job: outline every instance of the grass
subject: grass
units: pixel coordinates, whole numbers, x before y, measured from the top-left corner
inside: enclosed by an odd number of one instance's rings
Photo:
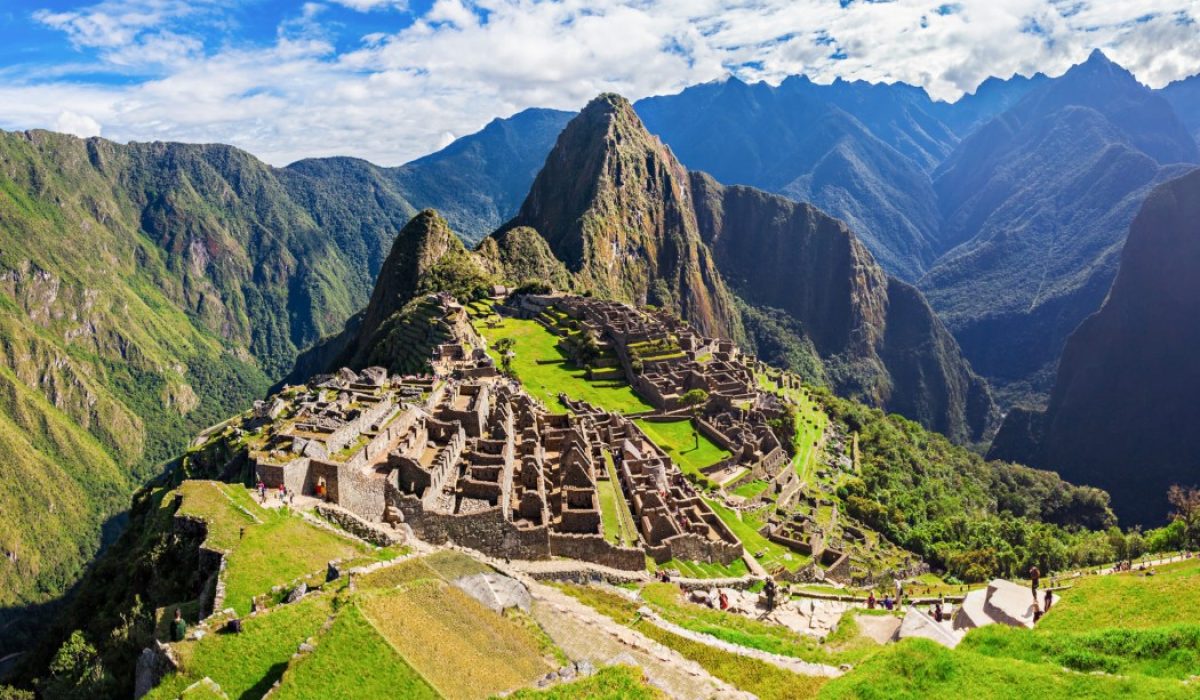
[[[1067,632],[1115,627],[1141,629],[1200,619],[1200,557],[1156,567],[1156,574],[1150,578],[1135,571],[1104,576],[1085,577],[1076,581],[1071,589],[1061,592],[1062,600],[1051,609],[1039,624],[1039,630]]]
[[[527,629],[492,612],[458,589],[438,579],[412,582],[403,588],[362,598],[359,604],[369,621],[440,694],[448,698],[479,698],[524,686],[552,669],[540,652],[538,641]]]
[[[495,329],[480,325],[477,329],[487,340],[489,353],[499,365],[501,359],[492,346],[502,338],[512,338],[516,343],[511,363],[513,371],[529,393],[544,402],[551,411],[562,413],[566,409],[559,404],[557,396],[561,392],[574,399],[584,400],[603,409],[623,413],[633,413],[651,410],[651,406],[641,399],[626,382],[618,381],[591,381],[586,378],[585,371],[568,363],[560,350],[556,346],[560,338],[535,321],[505,317]]]
[[[476,574],[494,572],[491,568],[464,554],[458,552],[443,550],[423,557],[408,559],[391,566],[387,566],[356,578],[356,585],[361,588],[391,588],[422,579],[440,579],[450,582],[462,577]]]
[[[671,569],[679,571],[681,576],[700,579],[739,578],[748,574],[749,570],[743,559],[737,559],[727,566],[719,563],[712,563],[696,561],[674,559],[654,566],[654,570]]]
[[[821,689],[820,697],[829,700],[849,699],[862,700],[960,700],[967,698],[1194,698],[1197,691],[1178,682],[1145,677],[1127,677],[1073,672],[1054,665],[1030,663],[1009,658],[995,658],[962,650],[952,651],[925,639],[909,639],[887,646],[847,674],[831,681]]]
[[[784,388],[766,375],[759,372],[757,376],[760,389],[793,399],[797,404],[794,444],[795,452],[792,463],[801,479],[806,480],[811,476],[816,464],[819,451],[815,446],[819,441],[829,423],[829,417],[812,397],[808,390],[804,388],[798,389]]]
[[[243,487],[207,481],[187,481],[179,487],[183,497],[180,513],[202,518],[209,523],[209,544],[229,552],[224,577],[226,588],[225,605],[242,615],[249,613],[253,597],[267,592],[274,586],[310,574],[322,575],[329,560],[354,558],[381,559],[395,554],[386,550],[378,550],[314,526],[284,509],[266,509],[257,504]]]
[[[754,479],[745,482],[735,488],[732,492],[737,495],[747,499],[754,499],[769,487],[769,482],[761,479]]]
[[[1195,674],[1200,667],[1200,625],[1190,624],[1136,630],[1115,628],[1111,629],[1070,633],[1046,631],[1039,628],[1032,630],[995,625],[974,630],[964,640],[961,649],[993,657],[1018,659],[1026,662],[1048,664],[1086,673],[1099,672],[1124,675],[1135,674],[1153,677],[1183,680]]]
[[[439,698],[433,689],[373,628],[356,605],[350,603],[340,611],[331,628],[317,639],[315,651],[293,663],[284,674],[279,688],[271,697],[280,700],[350,700],[367,697],[401,697],[416,700]]]
[[[591,700],[659,700],[667,697],[660,691],[646,683],[639,669],[624,665],[603,667],[591,676],[541,690],[521,690],[506,696],[515,700],[573,700],[584,698]]]
[[[813,698],[827,679],[799,675],[762,661],[711,647],[676,635],[637,618],[637,603],[594,587],[583,587],[568,584],[560,586],[564,591],[617,622],[631,627],[699,664],[714,676],[765,700]]]
[[[753,556],[769,571],[774,571],[781,567],[793,571],[810,559],[770,540],[757,532],[757,524],[739,518],[738,513],[716,500],[706,498],[705,500],[715,513],[734,533],[741,541],[745,550]],[[757,556],[761,551],[764,556]]]
[[[242,634],[210,633],[198,641],[186,641],[173,645],[180,660],[180,671],[169,675],[147,696],[148,700],[176,698],[186,687],[208,676],[231,698],[260,698],[284,672],[289,660],[302,642],[318,632],[332,610],[329,595],[311,595],[297,603],[276,608],[265,614],[244,618]]]
[[[783,626],[686,602],[681,596],[678,588],[670,584],[647,584],[642,590],[642,599],[666,619],[689,630],[710,635],[734,644],[817,663],[837,664],[857,661],[871,651],[878,649],[877,645],[861,645],[857,643],[857,626],[850,623],[853,629],[840,633],[841,647],[835,654],[832,645],[823,645],[811,637],[805,637]]]
[[[611,455],[608,451],[605,451],[606,468],[609,478],[605,480],[597,480],[597,488],[601,509],[602,525],[605,537],[610,542],[616,545],[629,547],[636,546],[639,538],[637,529],[620,488]]]
[[[689,473],[694,474],[706,481],[708,480],[701,470],[730,456],[730,453],[700,433],[693,433],[692,421],[686,419],[667,422],[635,421],[641,430],[676,463],[685,474]]]

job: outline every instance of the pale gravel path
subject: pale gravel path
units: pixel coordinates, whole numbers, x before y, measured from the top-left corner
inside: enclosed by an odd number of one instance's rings
[[[627,663],[639,666],[651,683],[672,697],[687,700],[708,698],[722,700],[750,700],[756,696],[735,688],[710,674],[696,662],[630,628],[616,622],[557,589],[531,580],[525,580],[534,601],[533,615],[553,641],[573,660],[587,659],[597,665]]]

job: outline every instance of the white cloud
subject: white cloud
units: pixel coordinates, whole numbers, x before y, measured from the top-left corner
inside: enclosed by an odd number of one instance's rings
[[[407,0],[330,0],[334,3],[361,12],[369,12],[378,10],[389,9],[404,11],[408,9],[408,5]]]
[[[224,0],[107,0],[86,10],[36,14],[41,23],[61,29],[73,44],[97,48],[105,65],[118,70],[149,63],[160,67],[150,81],[122,85],[84,84],[53,78],[23,81],[10,70],[0,71],[0,126],[21,127],[53,125],[63,108],[101,120],[109,138],[232,142],[278,165],[301,157],[344,154],[396,165],[442,146],[446,134],[469,134],[491,120],[534,105],[575,110],[598,92],[612,90],[633,98],[671,92],[733,72],[744,79],[777,82],[789,74],[805,73],[820,83],[837,78],[908,82],[924,86],[935,97],[953,99],[991,75],[1060,73],[1098,46],[1153,87],[1200,71],[1200,34],[1195,0],[960,0],[942,15],[937,0],[898,0],[888,3],[851,2],[845,9],[828,0],[440,0],[401,31],[374,29],[338,43],[338,25],[314,2],[281,25],[273,44],[253,46],[188,34],[186,26],[217,11]],[[398,4],[380,0],[338,0],[362,12]],[[357,47],[337,54],[336,45]]]
[[[94,119],[88,116],[79,114],[65,109],[59,115],[52,126],[54,131],[70,134],[84,138],[99,136],[101,132],[101,125]]]

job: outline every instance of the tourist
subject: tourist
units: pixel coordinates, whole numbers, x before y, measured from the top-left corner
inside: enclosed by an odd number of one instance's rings
[[[171,628],[171,637],[173,642],[179,642],[183,640],[186,634],[186,623],[182,616],[181,609],[176,608]]]
[[[1041,573],[1036,565],[1032,565],[1029,570],[1029,576],[1031,583],[1031,589],[1036,602]]]
[[[885,610],[892,611],[893,609],[893,604],[891,596],[889,594],[885,594],[883,601],[883,606]]]
[[[875,610],[877,601],[872,590],[869,594],[867,601],[867,606],[869,610]]]
[[[764,586],[764,590],[766,597],[767,609],[769,613],[775,609],[776,585],[772,578],[768,577]]]
[[[729,601],[727,593],[723,589],[719,595],[719,606],[722,611],[728,610],[729,606]]]
[[[939,599],[934,605],[934,614],[933,616],[936,622],[942,622],[944,618],[944,614],[942,605],[942,601]]]
[[[1046,589],[1044,596],[1044,609],[1047,613],[1051,607],[1053,600],[1051,589]]]
[[[901,600],[903,592],[903,585],[901,580],[897,578],[894,583],[895,589],[895,599],[897,603]]]

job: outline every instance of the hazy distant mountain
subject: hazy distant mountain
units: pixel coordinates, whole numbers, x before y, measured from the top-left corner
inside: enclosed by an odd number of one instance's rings
[[[1180,174],[1200,159],[1196,146],[1166,100],[1139,84],[1131,74],[1095,51],[1088,61],[1030,91],[1019,103],[969,136],[936,173],[936,186],[943,219],[940,244],[947,252],[919,283],[958,339],[976,370],[1009,388],[1010,397],[1045,391],[1067,335],[1102,302],[1113,278],[1128,224],[1151,187]]]
[[[1113,507],[1123,523],[1158,524],[1169,512],[1165,495],[1170,484],[1195,485],[1200,479],[1200,401],[1200,322],[1200,170],[1155,188],[1132,223],[1115,281],[1102,308],[1081,324],[1068,340],[1046,412],[1011,411],[992,448],[992,456],[1056,470],[1064,477],[1111,490]]]
[[[1200,76],[1192,76],[1185,79],[1174,81],[1158,92],[1173,105],[1177,114],[1196,140],[1200,142]]]
[[[634,105],[650,131],[660,136],[689,168],[710,173],[721,183],[749,185],[813,204],[848,223],[886,269],[909,279],[919,276],[933,259],[938,226],[935,196],[924,167],[951,149],[958,138],[945,126],[918,108],[922,102],[932,104],[922,90],[914,95],[912,88],[846,83],[818,87],[804,78],[790,78],[776,88],[763,83],[751,85],[732,79],[693,87],[677,95],[644,99]],[[915,160],[881,137],[842,105],[855,108],[897,145],[921,160]]]

